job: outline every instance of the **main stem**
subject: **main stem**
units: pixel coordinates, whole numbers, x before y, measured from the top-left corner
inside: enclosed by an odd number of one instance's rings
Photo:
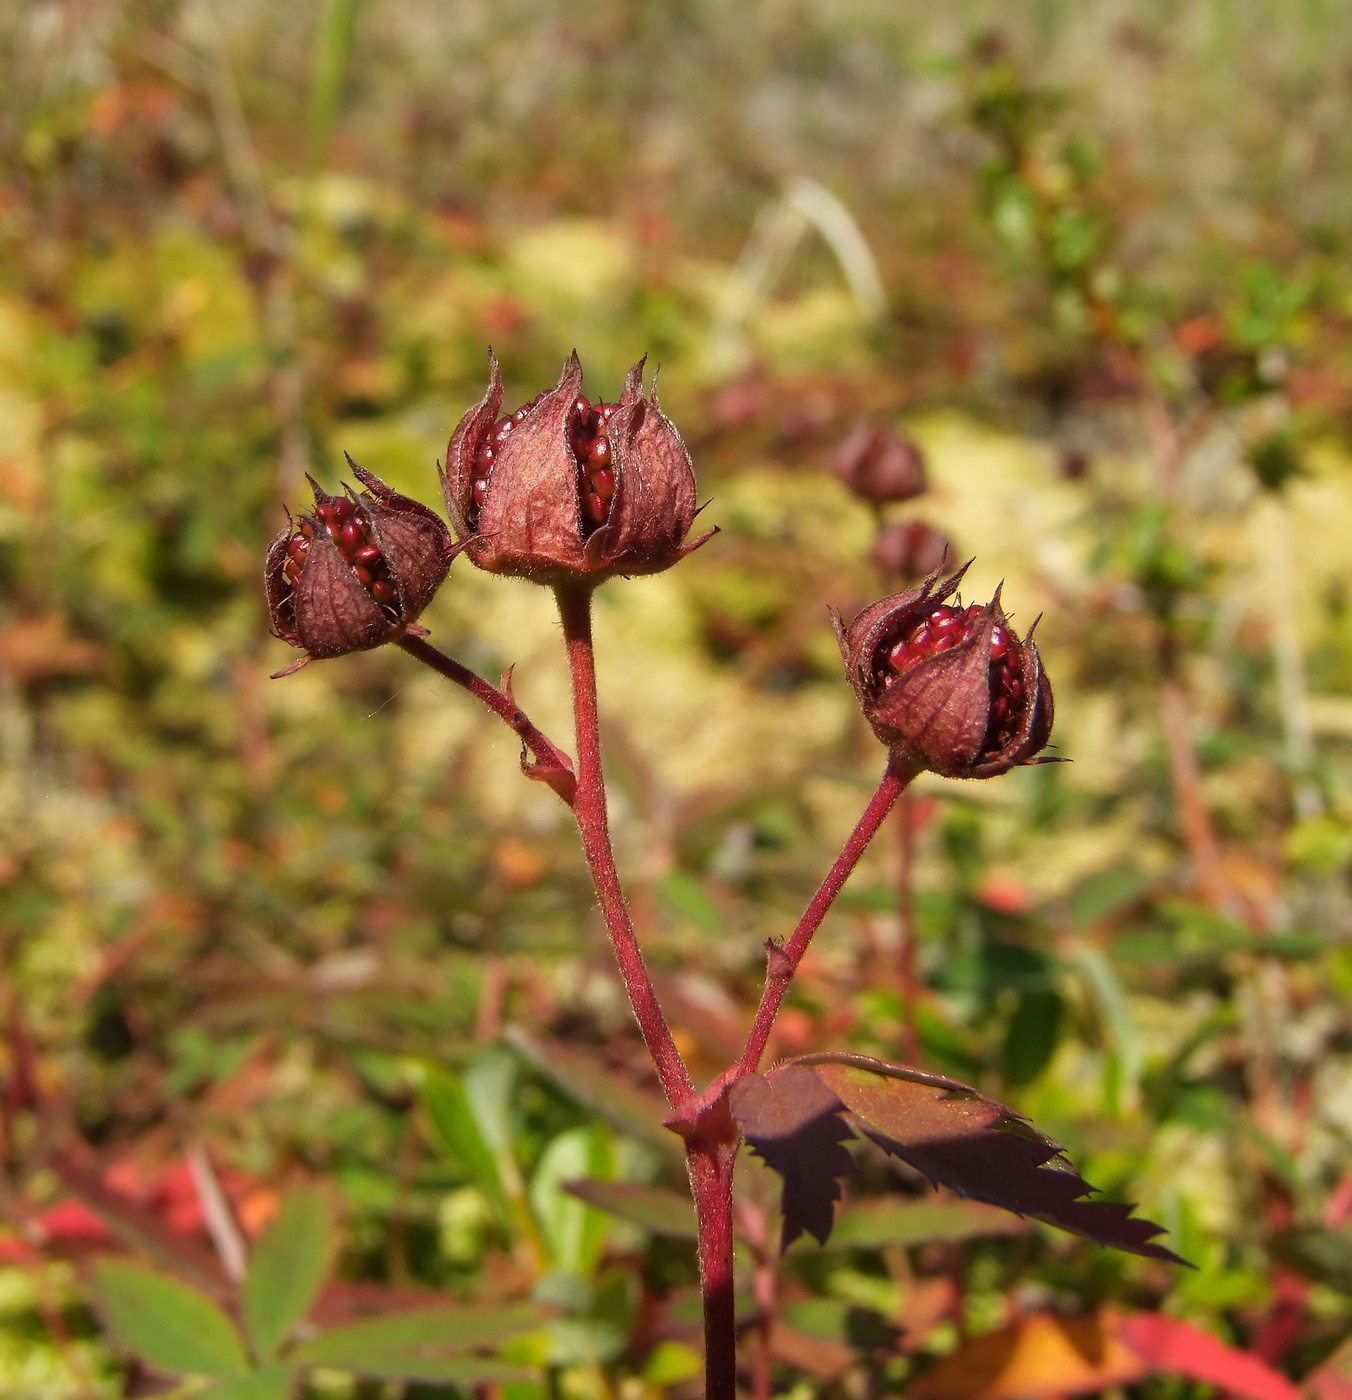
[[[784,995],[813,937],[843,885],[901,794],[917,774],[890,759],[883,777],[840,854],[817,890],[789,940],[783,946],[771,946],[767,977],[761,1000],[738,1069],[738,1076],[755,1072],[763,1053]]]
[[[701,1151],[692,1147],[687,1154],[687,1166],[696,1209],[705,1349],[705,1400],[736,1400],[736,1330],[734,1276],[733,1173],[736,1143]]]
[[[629,999],[668,1101],[675,1107],[691,1096],[694,1088],[657,998],[645,964],[618,877],[608,825],[606,795],[601,761],[591,613],[591,587],[557,587],[556,592],[572,680],[577,753],[577,785],[573,808],[584,851]]]

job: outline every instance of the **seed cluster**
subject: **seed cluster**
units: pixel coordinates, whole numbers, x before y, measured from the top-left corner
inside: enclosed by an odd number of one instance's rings
[[[585,530],[589,531],[606,523],[615,490],[612,447],[608,431],[610,421],[619,406],[598,401],[594,406],[585,396],[577,396],[568,424],[569,444],[578,467],[578,483]],[[545,395],[541,394],[495,424],[488,438],[478,449],[472,483],[473,512],[476,516],[486,499],[491,471],[497,455],[513,430],[522,423]]]
[[[349,497],[336,497],[318,503],[315,509],[318,523],[351,567],[354,575],[365,590],[394,620],[398,620],[398,601],[386,561],[374,541],[370,527],[355,503]],[[301,520],[287,547],[286,577],[294,584],[300,575],[317,530],[316,522],[307,518]]]
[[[885,685],[914,668],[921,661],[949,650],[970,638],[980,623],[984,609],[976,604],[965,607],[944,604],[934,608],[917,622],[913,623],[886,651]],[[991,634],[989,681],[991,704],[988,725],[982,752],[995,752],[1010,741],[1021,717],[1024,688],[1009,630],[998,624]]]
[[[594,528],[605,524],[615,492],[615,478],[613,468],[613,451],[608,431],[610,423],[618,405],[598,401],[594,406],[582,395],[575,402],[570,428],[570,442],[579,470],[579,482],[584,518],[587,524]]]

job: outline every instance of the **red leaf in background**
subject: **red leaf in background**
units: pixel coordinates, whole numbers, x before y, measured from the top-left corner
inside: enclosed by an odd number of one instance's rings
[[[1059,1146],[1011,1109],[952,1079],[851,1054],[830,1053],[804,1056],[761,1076],[749,1076],[732,1087],[731,1105],[753,1147],[785,1178],[785,1243],[806,1229],[824,1243],[839,1190],[838,1179],[854,1168],[840,1142],[850,1134],[836,1124],[842,1111],[877,1145],[922,1172],[934,1184],[946,1185],[961,1194],[1082,1234],[1102,1244],[1170,1262],[1185,1262],[1162,1245],[1150,1243],[1163,1230],[1151,1221],[1132,1217],[1131,1205],[1084,1200],[1095,1190],[1065,1162]]]
[[[78,1244],[101,1244],[110,1242],[114,1237],[103,1220],[80,1201],[72,1199],[62,1201],[40,1213],[36,1220],[49,1240]]]
[[[840,1143],[855,1136],[838,1115],[844,1106],[815,1072],[789,1064],[767,1076],[752,1073],[737,1081],[730,1090],[729,1103],[733,1116],[743,1123],[750,1146],[783,1178],[781,1248],[786,1248],[806,1230],[824,1245],[832,1228],[834,1203],[842,1196],[838,1179],[856,1171],[852,1156]]]
[[[101,1218],[78,1200],[71,1199],[62,1201],[38,1213],[32,1220],[31,1239],[8,1233],[0,1236],[0,1263],[38,1263],[45,1253],[59,1257],[78,1257],[92,1250],[102,1250],[114,1242],[114,1236]]]
[[[1195,1380],[1211,1383],[1252,1400],[1303,1400],[1302,1392],[1286,1377],[1255,1356],[1236,1349],[1194,1325],[1159,1313],[1139,1313],[1116,1318],[1113,1329],[1119,1338],[1155,1370],[1172,1371]]]

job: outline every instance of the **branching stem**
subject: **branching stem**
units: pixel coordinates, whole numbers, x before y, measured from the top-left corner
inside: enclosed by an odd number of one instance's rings
[[[405,634],[395,644],[440,674],[472,694],[502,719],[520,738],[525,746],[535,755],[535,765],[523,765],[527,775],[547,781],[569,806],[574,804],[572,765],[567,755],[555,745],[533,724],[508,693],[494,686],[464,665],[441,652],[422,638]]]
[[[784,945],[771,945],[765,987],[738,1069],[738,1076],[755,1072],[763,1053],[784,995],[812,939],[843,885],[897,800],[917,774],[891,760],[873,796],[837,859],[817,890],[789,940]]]
[[[688,1108],[695,1095],[690,1076],[662,1011],[643,958],[618,875],[609,829],[600,745],[590,586],[560,586],[556,592],[571,674],[577,753],[576,775],[566,755],[537,729],[509,695],[416,636],[404,636],[397,645],[479,699],[515,731],[536,759],[525,771],[551,783],[573,810],[588,865],[633,1011],[672,1109]],[[724,1126],[710,1133],[703,1117],[687,1138],[687,1163],[696,1207],[705,1339],[705,1389],[707,1400],[735,1400],[736,1382],[732,1184],[738,1132],[723,1106]],[[788,986],[810,942],[839,891],[914,773],[890,761],[882,780],[841,853],[820,886],[787,943],[772,948],[766,986],[744,1054],[728,1080],[755,1071]],[[711,1102],[706,1117],[716,1121],[719,1111]]]

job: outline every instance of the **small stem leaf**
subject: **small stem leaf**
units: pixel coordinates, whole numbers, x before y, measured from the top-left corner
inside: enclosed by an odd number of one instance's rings
[[[1164,1246],[1150,1242],[1163,1231],[1152,1222],[1132,1216],[1133,1206],[1084,1199],[1095,1191],[1065,1160],[1058,1145],[1014,1111],[956,1080],[846,1052],[802,1056],[764,1075],[745,1075],[729,1091],[732,1108],[754,1150],[783,1177],[784,1246],[806,1230],[824,1244],[831,1231],[833,1205],[840,1197],[839,1179],[855,1171],[853,1160],[841,1144],[852,1135],[845,1116],[879,1147],[923,1173],[933,1184],[946,1186],[966,1197],[1041,1220],[1125,1251],[1176,1263],[1185,1262]]]
[[[263,1233],[253,1253],[241,1292],[242,1314],[252,1342],[260,1358],[271,1359],[314,1302],[331,1265],[338,1244],[329,1195],[314,1186],[294,1189],[285,1196],[277,1215]]]
[[[218,1306],[203,1294],[169,1276],[125,1260],[105,1259],[97,1265],[93,1279],[101,1313],[115,1336],[153,1366],[170,1373],[228,1378],[244,1376],[250,1369],[242,1340],[232,1322]]]
[[[749,1144],[783,1179],[783,1227],[780,1248],[786,1248],[806,1230],[824,1245],[832,1228],[834,1203],[841,1197],[839,1179],[856,1172],[854,1160],[842,1143],[856,1136],[839,1116],[845,1105],[816,1072],[793,1064],[765,1075],[746,1075],[732,1087],[729,1098],[733,1116],[743,1123]]]

